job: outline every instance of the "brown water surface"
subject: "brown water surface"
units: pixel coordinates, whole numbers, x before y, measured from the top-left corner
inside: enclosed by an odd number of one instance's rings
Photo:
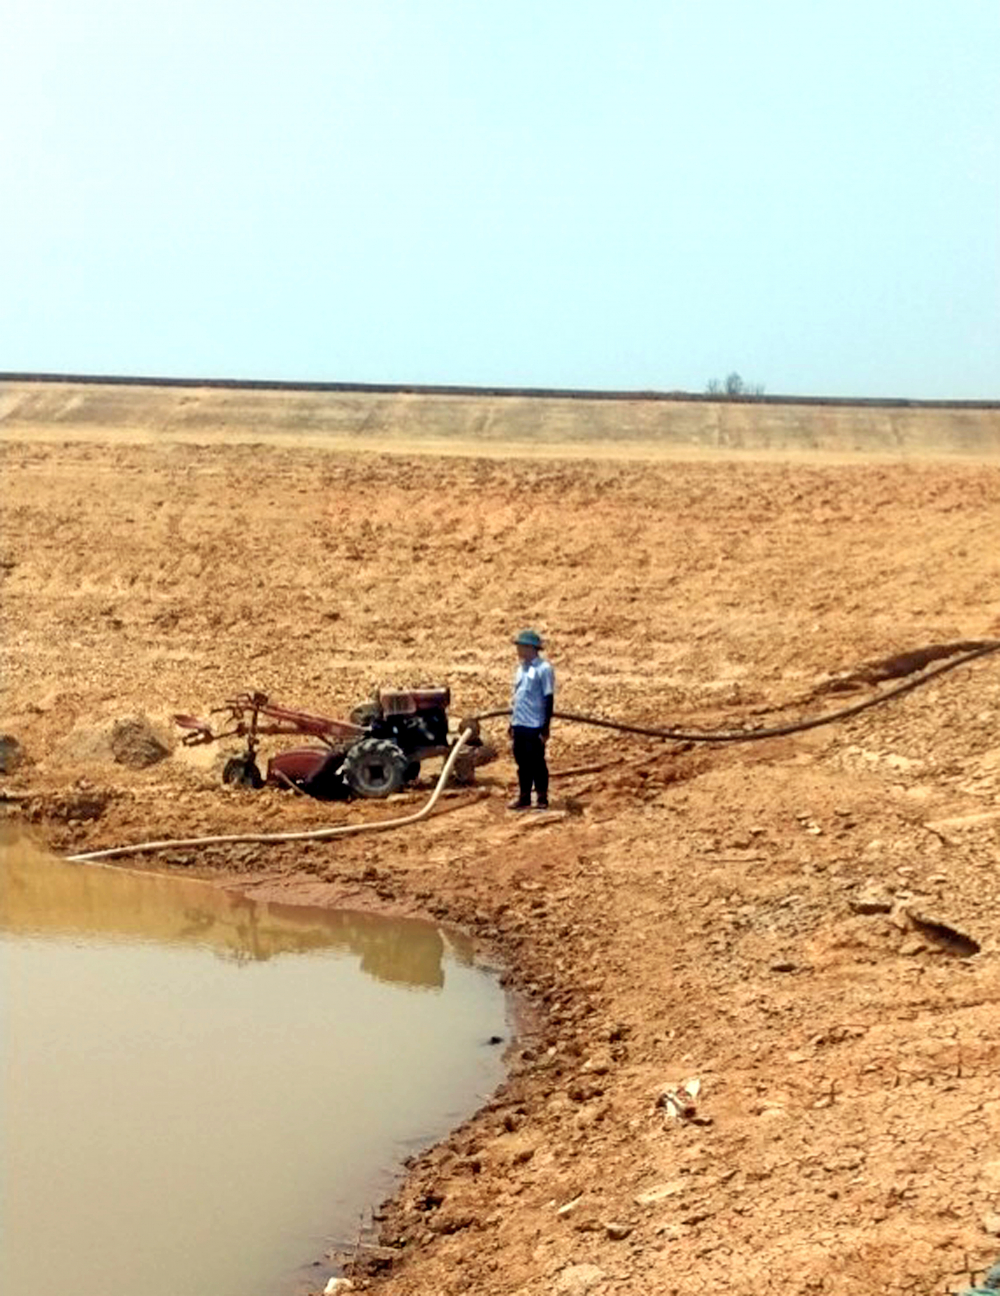
[[[271,1296],[299,1289],[303,1265],[356,1234],[360,1213],[390,1192],[398,1162],[471,1114],[503,1077],[499,1052],[485,1041],[507,1032],[505,999],[495,979],[470,963],[469,953],[428,922],[263,904],[207,884],[166,876],[63,863],[21,838],[0,840],[0,983],[2,987],[0,1290],[7,1296],[54,1290],[88,1296]],[[327,1270],[314,1269],[309,1278],[321,1289]]]

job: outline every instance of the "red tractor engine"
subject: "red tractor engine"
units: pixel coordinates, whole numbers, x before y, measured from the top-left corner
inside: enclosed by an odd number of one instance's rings
[[[236,735],[246,739],[246,751],[228,760],[222,774],[225,782],[255,787],[264,785],[293,786],[306,793],[326,800],[355,796],[383,799],[419,777],[421,760],[447,756],[455,740],[449,732],[450,690],[446,687],[429,687],[403,691],[382,689],[372,701],[355,707],[348,722],[273,705],[264,693],[242,693],[216,710],[227,713],[233,726],[216,734],[206,722],[181,714],[174,719],[186,732],[182,741],[190,746]],[[482,743],[476,721],[466,721],[461,728],[471,728],[474,734],[458,758],[452,777],[460,784],[474,781],[476,768],[495,758],[495,751]],[[292,748],[272,756],[264,779],[255,760],[259,736],[267,734],[310,734],[324,745]]]

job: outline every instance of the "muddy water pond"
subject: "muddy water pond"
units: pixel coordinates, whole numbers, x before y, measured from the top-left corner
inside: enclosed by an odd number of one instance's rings
[[[505,998],[495,978],[473,965],[468,951],[430,923],[259,903],[205,883],[60,862],[22,838],[0,838],[0,1034],[0,1291],[9,1296],[56,1290],[82,1296],[277,1296],[322,1287],[330,1267],[307,1267],[327,1251],[355,1238],[362,1213],[390,1193],[402,1158],[434,1141],[476,1109],[502,1079],[501,1050],[488,1042],[509,1032]]]

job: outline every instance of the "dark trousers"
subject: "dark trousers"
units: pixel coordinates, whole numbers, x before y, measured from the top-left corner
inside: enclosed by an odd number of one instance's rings
[[[513,752],[518,770],[520,801],[524,804],[530,804],[532,788],[536,790],[538,803],[546,805],[548,798],[549,773],[546,761],[545,746],[540,729],[514,725],[512,732],[513,736]]]

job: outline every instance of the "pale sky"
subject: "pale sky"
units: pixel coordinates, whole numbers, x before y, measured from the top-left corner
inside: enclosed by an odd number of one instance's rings
[[[772,393],[1000,398],[1000,2],[982,0],[308,0],[1,0],[0,34],[0,370],[324,380],[700,390],[734,368]]]

